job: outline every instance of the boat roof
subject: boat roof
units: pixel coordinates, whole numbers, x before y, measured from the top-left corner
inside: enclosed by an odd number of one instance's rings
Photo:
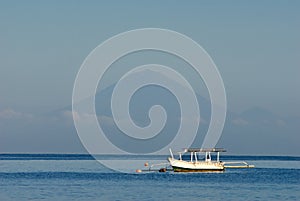
[[[226,150],[222,148],[186,148],[185,147],[184,152],[226,152]]]

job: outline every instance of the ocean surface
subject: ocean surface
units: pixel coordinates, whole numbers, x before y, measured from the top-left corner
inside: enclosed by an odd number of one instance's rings
[[[18,200],[136,200],[209,200],[213,201],[218,200],[300,200],[300,157],[268,156],[223,156],[222,161],[245,161],[256,166],[255,168],[247,169],[227,169],[222,173],[177,173],[169,172],[163,173],[155,172],[135,173],[135,169],[127,169],[126,171],[133,173],[120,173],[107,168],[102,165],[89,155],[75,154],[0,154],[0,201]],[[137,168],[144,168],[143,165],[145,161],[164,161],[167,156],[99,156],[98,160],[116,161],[116,165],[119,160],[129,160],[138,159],[141,165]]]

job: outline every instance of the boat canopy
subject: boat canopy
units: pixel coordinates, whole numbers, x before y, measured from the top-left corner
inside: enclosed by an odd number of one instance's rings
[[[186,148],[185,147],[184,152],[226,152],[226,150],[222,148]]]

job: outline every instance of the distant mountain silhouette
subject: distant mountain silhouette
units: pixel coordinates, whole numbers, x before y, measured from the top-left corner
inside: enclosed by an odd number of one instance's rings
[[[148,116],[149,109],[154,105],[161,105],[166,111],[168,116],[165,127],[162,131],[162,135],[159,135],[153,139],[152,148],[154,150],[161,148],[154,145],[161,144],[162,140],[167,145],[173,138],[179,128],[181,116],[179,103],[174,95],[164,88],[153,85],[150,85],[138,90],[131,99],[131,102],[129,110],[133,120],[139,127],[144,127],[150,124]],[[138,148],[142,148],[148,146],[140,140],[135,140],[123,135],[122,134],[115,124],[104,125],[99,118],[99,122],[105,132],[114,137],[107,136],[111,139],[110,140],[122,147],[125,147],[126,151],[132,152],[131,148],[135,150]],[[96,112],[98,116],[112,117],[110,101],[111,101],[111,96],[114,89],[114,84],[101,91],[96,94]],[[202,141],[207,130],[210,117],[210,102],[198,94],[196,94],[200,106],[202,122],[199,128],[197,141]],[[128,141],[132,141],[132,145],[124,144],[122,143],[128,143]]]
[[[222,136],[217,146],[226,148],[230,153],[247,154],[263,154],[300,155],[299,146],[300,116],[288,117],[282,117],[271,112],[263,108],[255,107],[238,114],[228,111]],[[22,152],[22,148],[32,152],[42,149],[51,152],[67,152],[65,150],[69,150],[68,152],[85,152],[80,142],[73,124],[71,106],[68,106],[43,115],[18,115],[16,119],[6,118],[2,118],[0,122],[1,134],[3,138],[0,143],[0,150],[12,150],[12,152]],[[160,148],[156,146],[156,139],[166,144],[171,141],[178,129],[181,117],[179,104],[174,95],[164,88],[151,85],[138,90],[131,99],[130,108],[130,114],[133,120],[138,126],[144,127],[150,124],[148,116],[148,112],[151,106],[158,104],[164,107],[168,116],[166,126],[162,131],[163,137],[154,139],[151,146],[153,150]],[[111,105],[110,101],[115,85],[112,85],[96,93],[95,101],[96,111],[99,122],[114,143],[130,152],[133,145],[143,148],[144,144],[138,140],[131,139],[131,144],[127,144],[129,140],[122,140],[124,136],[115,124],[106,124],[100,117],[106,117],[112,120]],[[207,131],[211,115],[211,105],[209,100],[196,93],[200,108],[201,120],[197,136],[192,146],[197,147],[201,146],[204,137]],[[23,138],[23,133],[27,133],[26,138]],[[14,139],[20,139],[18,142]],[[13,150],[9,148],[14,146]],[[32,144],[33,141],[38,143]]]

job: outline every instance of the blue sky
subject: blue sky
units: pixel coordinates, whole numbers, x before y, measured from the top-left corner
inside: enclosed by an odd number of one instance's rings
[[[30,144],[21,145],[16,143],[22,130],[29,130],[22,134],[24,138],[28,137],[37,143],[43,143],[41,131],[29,127],[42,127],[43,123],[40,117],[38,122],[34,116],[47,114],[71,105],[72,91],[76,75],[85,57],[100,43],[116,34],[133,29],[151,27],[170,29],[187,35],[204,47],[213,59],[218,67],[224,81],[228,102],[228,111],[238,115],[254,108],[259,108],[271,113],[279,120],[291,119],[298,120],[300,116],[300,94],[298,89],[300,85],[300,15],[299,10],[300,6],[298,1],[191,1],[187,2],[159,1],[150,1],[146,2],[136,1],[109,1],[105,2],[89,1],[50,1],[46,2],[36,1],[0,1],[0,122],[0,126],[1,152],[23,151],[34,152],[60,151],[65,152],[82,152],[82,148],[78,142],[77,136],[72,134],[62,137],[66,141],[70,138],[73,143],[65,146],[43,149],[43,146],[30,149]],[[46,126],[56,127],[55,132],[62,134],[46,138],[54,143],[64,134],[63,126],[54,123]],[[291,136],[299,140],[299,131],[297,127],[289,131]],[[34,124],[19,125],[19,121],[34,121]],[[241,148],[235,148],[235,152],[242,153]],[[293,147],[286,153],[291,153],[295,151]],[[72,123],[66,120],[67,127]],[[280,138],[275,138],[274,143],[280,140]]]

